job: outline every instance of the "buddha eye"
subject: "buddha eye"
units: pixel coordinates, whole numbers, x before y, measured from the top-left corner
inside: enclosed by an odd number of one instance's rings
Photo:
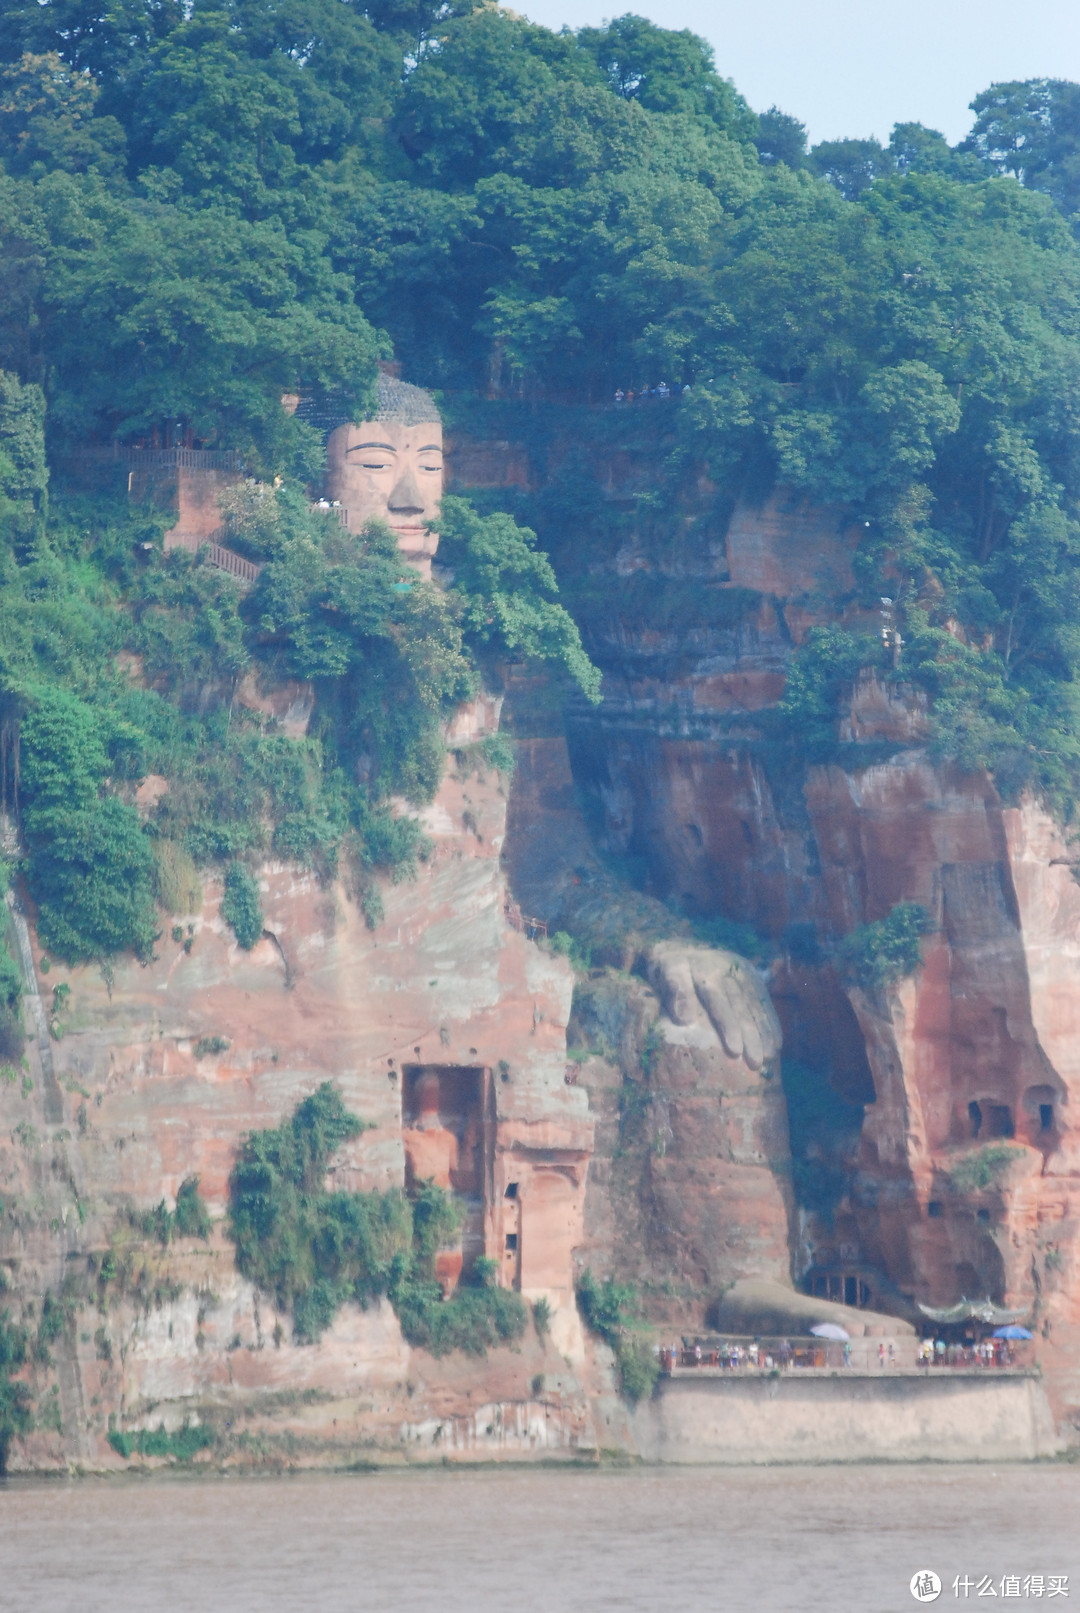
[[[373,470],[384,470],[389,468],[389,462],[379,462],[365,461],[361,463],[362,468]]]

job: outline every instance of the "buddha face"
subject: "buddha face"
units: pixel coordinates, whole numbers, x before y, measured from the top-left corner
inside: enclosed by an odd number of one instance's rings
[[[437,421],[413,425],[384,420],[340,426],[330,434],[327,446],[327,495],[347,509],[349,530],[359,532],[370,518],[382,520],[394,533],[404,560],[425,576],[430,576],[431,559],[438,545],[438,535],[427,530],[425,523],[436,517],[443,490],[442,424]]]

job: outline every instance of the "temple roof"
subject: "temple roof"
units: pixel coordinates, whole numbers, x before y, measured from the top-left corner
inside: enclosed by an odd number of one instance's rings
[[[1030,1313],[1030,1307],[1019,1309],[1009,1309],[994,1305],[988,1298],[974,1301],[962,1298],[960,1302],[950,1307],[935,1308],[919,1303],[918,1310],[929,1319],[943,1324],[963,1322],[970,1319],[1000,1325],[1023,1321]]]

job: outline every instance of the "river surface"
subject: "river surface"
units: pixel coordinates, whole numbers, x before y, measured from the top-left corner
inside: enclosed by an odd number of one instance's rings
[[[818,1609],[884,1613],[918,1607],[908,1585],[917,1569],[934,1569],[944,1583],[936,1608],[1040,1607],[1062,1610],[1080,1605],[1080,1466],[708,1468],[704,1469],[423,1471],[266,1479],[229,1478],[10,1482],[0,1488],[0,1607],[26,1613],[458,1613],[572,1613],[588,1609],[640,1613],[817,1613]],[[1069,1598],[1048,1596],[1051,1575],[1069,1576]],[[1002,1577],[1019,1576],[1020,1596],[1003,1595]],[[1041,1598],[1022,1582],[1031,1574],[1045,1576]],[[953,1590],[957,1575],[972,1580],[966,1596]],[[989,1574],[995,1594],[977,1593]]]

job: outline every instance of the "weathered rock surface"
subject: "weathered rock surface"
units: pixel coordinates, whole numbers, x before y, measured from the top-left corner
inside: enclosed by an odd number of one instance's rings
[[[591,642],[612,694],[595,715],[576,708],[569,732],[573,779],[599,829],[599,847],[639,869],[644,890],[691,918],[718,915],[752,925],[780,950],[772,979],[786,1047],[851,1100],[867,1104],[856,1170],[831,1222],[800,1212],[795,1272],[876,1272],[879,1289],[910,1307],[986,1297],[1030,1313],[1058,1417],[1080,1423],[1080,1362],[1072,1342],[1080,1316],[1080,1173],[1072,1114],[1078,1103],[1076,1035],[1080,1001],[1080,898],[1070,849],[1038,803],[1003,804],[989,778],[936,763],[922,747],[928,730],[925,701],[913,691],[864,676],[837,728],[845,765],[807,766],[755,727],[755,714],[778,697],[790,651],[816,620],[862,620],[850,604],[853,533],[832,517],[775,497],[763,508],[739,507],[714,570],[716,585],[760,590],[741,620],[684,649],[681,658],[648,627]],[[836,941],[903,901],[921,902],[935,923],[917,973],[876,998],[843,983],[831,961]]]
[[[151,965],[118,959],[113,969],[42,967],[40,947],[28,932],[40,998],[66,985],[61,1041],[40,1036],[32,1049],[31,1086],[2,1085],[0,1254],[12,1289],[23,1298],[67,1288],[78,1306],[57,1351],[63,1434],[31,1447],[27,1460],[114,1461],[104,1438],[111,1418],[128,1427],[236,1418],[280,1457],[294,1436],[327,1457],[360,1447],[440,1452],[434,1430],[498,1402],[479,1432],[453,1434],[460,1453],[588,1446],[591,1416],[582,1385],[588,1357],[573,1297],[572,1251],[580,1240],[592,1129],[585,1092],[565,1083],[565,1039],[573,979],[566,961],[508,926],[500,862],[507,799],[495,772],[451,769],[424,819],[432,848],[416,879],[383,888],[384,918],[374,930],[345,882],[323,887],[313,874],[273,861],[262,867],[263,938],[245,953],[220,915],[221,884],[209,878],[198,915],[167,919]],[[553,1312],[548,1338],[482,1361],[435,1362],[406,1347],[390,1307],[346,1308],[317,1347],[293,1344],[290,1324],[236,1275],[226,1239],[156,1248],[131,1232],[126,1213],[171,1201],[184,1177],[196,1174],[213,1215],[225,1214],[228,1173],[244,1132],[276,1124],[324,1080],[372,1127],[335,1158],[332,1181],[343,1189],[383,1188],[404,1182],[403,1125],[416,1081],[424,1069],[434,1069],[476,1115],[462,1124],[463,1147],[484,1148],[483,1181],[470,1183],[475,1249],[498,1259],[504,1280]],[[497,706],[482,702],[456,721],[455,744],[475,740],[498,718]],[[540,1405],[531,1384],[538,1376],[555,1387]],[[113,1272],[107,1285],[97,1279],[110,1246]]]

